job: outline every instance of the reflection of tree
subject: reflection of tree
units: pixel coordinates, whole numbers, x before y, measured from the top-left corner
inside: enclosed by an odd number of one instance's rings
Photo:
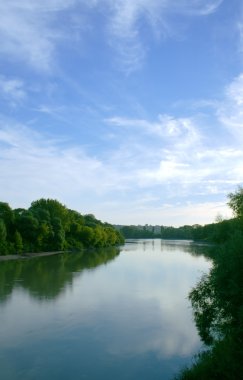
[[[201,243],[202,244],[192,242],[191,244],[187,246],[186,251],[192,255],[193,256],[202,256],[211,258],[211,256],[212,246],[206,243],[205,244]]]
[[[63,291],[67,285],[72,283],[74,274],[83,270],[93,268],[106,263],[114,259],[119,255],[119,249],[114,247],[110,247],[108,248],[104,248],[68,254],[68,253],[57,255],[37,258],[29,260],[22,260],[2,262],[0,266],[0,302],[6,301],[16,287],[23,288],[29,292],[34,297],[43,300],[54,299]]]
[[[243,351],[242,347],[243,343],[243,256],[242,252],[243,242],[243,233],[238,230],[222,248],[215,248],[214,257],[214,263],[213,267],[208,275],[203,277],[196,287],[192,290],[189,297],[192,303],[195,321],[200,335],[205,344],[209,346],[209,349],[201,354],[192,369],[184,372],[180,379],[219,379],[238,380],[243,378]]]
[[[192,242],[194,241],[176,240],[161,240],[161,251],[177,251],[179,247],[180,252],[183,252],[191,254],[193,256],[209,256],[210,246],[209,244],[198,243]]]

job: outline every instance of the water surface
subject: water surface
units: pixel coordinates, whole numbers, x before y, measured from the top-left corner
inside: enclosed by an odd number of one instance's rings
[[[69,254],[38,258],[24,261],[0,262],[0,357],[1,379],[6,380],[24,379],[29,380],[95,379],[164,380],[170,379],[185,365],[190,364],[192,357],[202,346],[192,319],[192,312],[187,296],[190,289],[199,279],[202,273],[208,271],[210,264],[201,254],[201,247],[186,241],[165,241],[159,240],[129,240],[120,252],[115,248],[76,254]]]

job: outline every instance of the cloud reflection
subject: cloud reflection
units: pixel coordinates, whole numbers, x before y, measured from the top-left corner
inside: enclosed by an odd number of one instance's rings
[[[47,300],[39,300],[22,288],[15,288],[8,302],[2,305],[3,311],[0,316],[1,326],[5,327],[0,329],[1,343],[5,348],[23,350],[34,344],[40,351],[45,341],[45,355],[48,355],[48,342],[52,343],[58,341],[58,346],[69,352],[85,351],[85,357],[91,357],[96,351],[102,363],[108,358],[113,362],[129,361],[133,358],[148,358],[150,354],[159,362],[166,362],[180,358],[187,360],[196,352],[201,344],[192,319],[192,314],[187,296],[190,289],[200,277],[200,271],[207,271],[211,265],[204,257],[190,255],[191,246],[188,241],[179,245],[176,241],[170,244],[158,240],[133,243],[128,243],[119,257],[108,264],[80,272],[76,272],[70,287],[70,282],[59,296],[51,302]]]

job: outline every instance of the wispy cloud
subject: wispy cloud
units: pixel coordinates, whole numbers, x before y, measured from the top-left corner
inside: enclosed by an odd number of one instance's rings
[[[148,169],[142,169],[140,173],[141,180],[144,185],[152,183],[162,184],[166,184],[170,183],[171,187],[178,185],[179,189],[175,186],[174,194],[178,195],[178,190],[182,194],[188,194],[194,189],[193,194],[203,195],[221,193],[227,192],[227,188],[234,186],[243,181],[243,176],[240,169],[243,163],[243,153],[240,151],[234,151],[231,149],[221,149],[207,150],[202,146],[200,151],[191,150],[182,156],[180,152],[175,151],[169,153],[159,162],[154,170]]]
[[[180,2],[168,0],[110,0],[84,1],[80,3],[78,0],[48,0],[38,1],[26,0],[20,1],[11,0],[0,3],[0,52],[6,56],[26,62],[36,69],[41,70],[50,70],[53,66],[57,57],[58,45],[69,37],[74,42],[76,33],[84,34],[89,24],[92,20],[92,12],[97,12],[101,9],[105,12],[104,27],[107,32],[107,41],[116,52],[120,66],[128,73],[138,68],[143,62],[147,52],[147,47],[144,41],[141,25],[144,21],[156,38],[160,36],[167,37],[175,34],[175,26],[170,23],[169,14],[175,14],[201,16],[210,15],[220,6],[221,0],[210,0],[206,1],[198,0],[191,1],[185,0]],[[88,16],[84,22],[83,15]],[[59,27],[62,21],[62,28]],[[69,33],[64,33],[65,29]]]
[[[218,116],[219,120],[222,124],[228,128],[229,133],[231,133],[235,136],[239,143],[243,143],[243,73],[242,73],[234,79],[231,84],[226,87],[225,96],[221,104],[218,109]]]
[[[177,197],[181,195],[186,196],[191,193],[200,196],[206,196],[210,194],[224,194],[231,190],[238,184],[243,182],[242,166],[243,162],[243,154],[241,146],[243,136],[242,132],[243,118],[242,108],[243,100],[243,76],[239,75],[226,89],[225,95],[221,101],[214,101],[214,107],[215,113],[212,118],[206,119],[207,124],[201,125],[201,120],[197,116],[180,118],[168,115],[159,115],[155,122],[144,119],[133,119],[115,116],[106,119],[107,124],[126,130],[125,138],[128,143],[124,146],[130,145],[130,150],[134,152],[131,158],[134,166],[136,161],[136,171],[133,175],[141,189],[157,186],[169,186],[171,196]],[[224,141],[218,139],[218,129],[224,130],[226,126],[229,136],[233,134],[232,138]],[[140,146],[139,152],[143,152],[143,159],[141,154],[137,154],[136,144]],[[134,136],[135,145],[130,144],[131,136]],[[216,131],[212,129],[216,120],[218,127]],[[209,128],[211,131],[209,140],[207,136]],[[123,149],[119,153],[122,162]],[[124,157],[128,157],[127,152],[124,148]],[[152,137],[152,144],[149,143]]]
[[[184,143],[191,144],[196,143],[200,138],[199,131],[194,127],[193,119],[189,118],[176,118],[170,115],[162,114],[158,116],[158,121],[153,122],[143,119],[132,119],[116,116],[105,119],[107,123],[115,126],[135,129],[139,132],[148,134],[153,136],[154,135],[163,139],[173,139],[174,144],[176,142],[183,141]]]
[[[0,48],[0,52],[11,58],[14,57],[29,64],[39,70],[49,70],[53,63],[53,59],[55,52],[56,43],[64,36],[59,28],[55,24],[55,16],[60,15],[60,12],[67,10],[74,5],[74,0],[44,0],[40,2],[35,0],[24,0],[20,2],[15,0],[9,0],[9,2],[0,2],[0,37],[1,41]]]
[[[0,193],[1,200],[15,199],[14,207],[25,206],[28,201],[44,197],[57,198],[70,207],[82,210],[84,203],[87,211],[92,211],[111,221],[115,221],[115,210],[122,222],[122,208],[132,214],[131,219],[146,214],[147,221],[158,220],[161,212],[168,219],[175,217],[179,224],[184,220],[199,222],[190,211],[197,207],[195,202],[189,207],[175,205],[173,214],[160,204],[176,203],[177,200],[197,198],[207,201],[207,197],[213,195],[223,197],[238,184],[243,182],[242,166],[243,162],[243,151],[235,146],[209,146],[195,118],[178,118],[166,115],[159,115],[156,121],[114,117],[107,120],[107,133],[116,127],[118,134],[117,142],[109,147],[104,155],[96,151],[92,154],[86,152],[82,144],[69,146],[60,140],[53,139],[43,133],[38,133],[22,124],[2,118],[0,132],[0,160],[1,164]],[[224,213],[222,207],[215,210],[212,203],[207,217],[205,212],[205,220],[216,216],[218,212]],[[114,205],[109,208],[106,202],[119,202],[120,213]],[[126,132],[123,136],[119,136],[119,131],[125,128]],[[205,203],[205,211],[209,207]],[[16,193],[16,189],[22,190]],[[5,198],[7,193],[9,198]]]
[[[182,12],[184,11],[185,13],[200,16],[205,16],[213,13],[216,11],[223,1],[223,0],[212,0],[207,1],[199,0],[191,1],[186,0],[179,2],[175,1],[176,7],[178,7]]]
[[[69,206],[78,209],[81,204],[89,213],[102,198],[117,196],[119,192],[128,191],[135,185],[134,170],[129,173],[116,166],[116,161],[108,160],[100,158],[96,151],[94,154],[86,152],[82,144],[71,145],[67,146],[65,138],[59,137],[54,139],[48,133],[38,132],[27,126],[9,119],[0,118],[0,163],[1,167],[0,186],[0,200],[7,201],[13,198],[15,207],[26,206],[27,201],[43,197],[58,198]],[[16,192],[16,189],[22,190]]]
[[[59,142],[49,137],[36,132],[23,125],[6,120],[1,120],[0,131],[0,158],[1,166],[0,189],[0,198],[7,201],[6,196],[10,199],[15,199],[15,205],[26,205],[27,201],[43,197],[58,198],[63,201],[69,201],[71,193],[73,197],[72,205],[78,197],[82,198],[87,191],[96,194],[102,191],[102,185],[98,179],[106,176],[105,170],[102,165],[102,162],[96,158],[88,155],[81,147],[77,148],[75,147],[63,148]],[[106,180],[103,186],[106,186]]]
[[[169,115],[159,115],[156,121],[145,119],[134,119],[116,116],[106,119],[107,125],[118,131],[119,138],[125,138],[115,159],[121,162],[129,160],[133,162],[133,177],[137,184],[136,188],[140,192],[152,192],[153,196],[158,196],[166,202],[173,200],[173,204],[178,199],[193,199],[190,206],[173,206],[175,211],[185,213],[192,222],[193,218],[193,209],[198,211],[201,215],[205,215],[205,221],[208,215],[218,214],[214,208],[215,202],[208,204],[206,200],[212,197],[216,199],[226,199],[226,194],[234,190],[236,186],[243,183],[243,153],[242,149],[243,137],[243,74],[237,77],[226,87],[222,98],[210,101],[213,105],[206,118],[202,121],[200,114],[182,118]],[[151,215],[151,221],[157,214],[156,208],[160,208],[158,201],[156,205],[150,204],[146,207],[140,203],[142,209],[141,214]],[[219,205],[218,211],[230,216],[229,210]],[[139,212],[133,209],[134,220],[139,220]],[[204,200],[200,206],[195,202],[195,198]],[[119,130],[126,130],[124,136],[119,134]],[[165,213],[168,221],[172,214]],[[179,213],[176,217],[181,220]],[[164,215],[165,209],[160,213]],[[220,139],[220,134],[225,137]]]
[[[144,42],[142,36],[143,32],[141,26],[143,21],[147,24],[156,38],[161,37],[165,38],[173,36],[177,34],[175,25],[171,24],[169,16],[173,14],[200,16],[208,15],[214,12],[222,2],[222,0],[213,0],[205,2],[200,0],[192,1],[185,0],[180,2],[168,0],[145,0],[141,1],[137,0],[132,1],[126,0],[121,1],[119,0],[113,1],[107,0],[103,0],[104,3],[109,3],[111,11],[111,15],[108,26],[111,37],[110,41],[117,51],[120,57],[120,63],[125,71],[128,73],[140,67],[146,55],[148,48]]]
[[[25,99],[27,94],[26,93],[24,82],[22,80],[15,78],[8,79],[4,76],[0,76],[0,97],[1,97],[8,102],[12,104],[18,103],[19,102]]]

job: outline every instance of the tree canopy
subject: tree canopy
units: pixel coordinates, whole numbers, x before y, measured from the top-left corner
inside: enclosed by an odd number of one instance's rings
[[[238,217],[243,217],[243,187],[239,186],[237,191],[233,192],[235,193],[230,193],[228,196],[229,200],[228,204],[234,213],[235,216]]]
[[[0,254],[12,254],[26,252],[33,252],[50,251],[80,249],[84,247],[97,247],[112,246],[122,244],[124,240],[120,233],[107,223],[103,223],[95,218],[93,214],[82,215],[78,212],[70,209],[56,200],[42,198],[31,203],[31,206],[27,209],[20,208],[12,210],[8,203],[0,202]]]

